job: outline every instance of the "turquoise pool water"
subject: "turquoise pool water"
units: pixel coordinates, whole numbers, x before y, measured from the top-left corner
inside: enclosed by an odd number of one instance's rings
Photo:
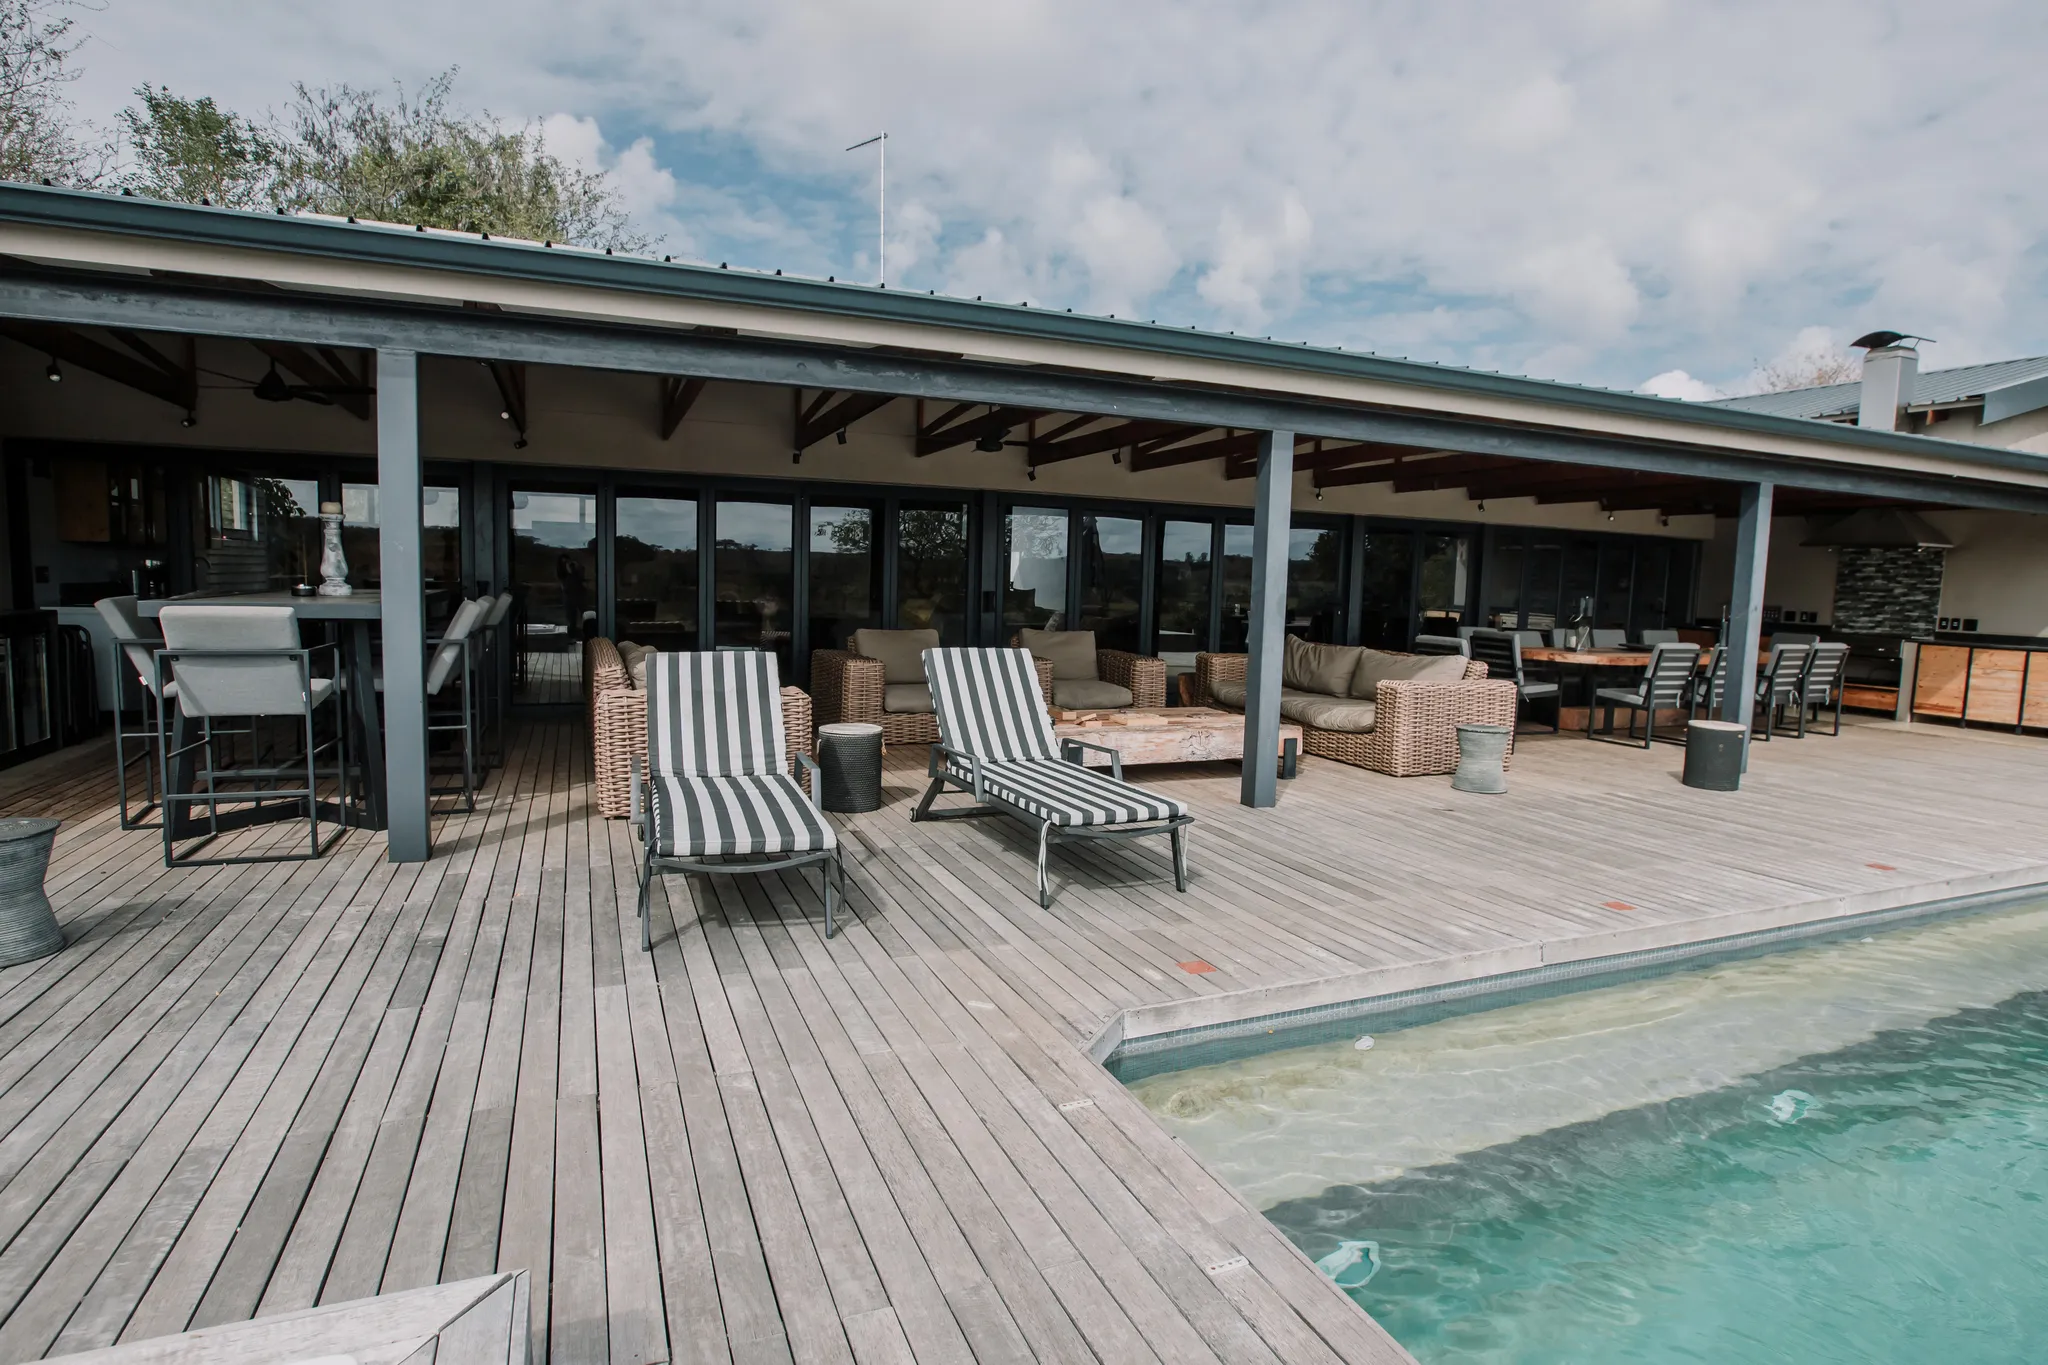
[[[1162,1118],[1425,1362],[1797,1362],[2034,1362],[2048,1352],[2048,908],[2033,907],[1950,921],[1461,1016],[1374,1037],[1366,1050],[1354,1038],[1152,1076],[1131,1086]]]

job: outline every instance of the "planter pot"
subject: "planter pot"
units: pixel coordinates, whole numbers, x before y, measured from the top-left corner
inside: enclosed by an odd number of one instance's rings
[[[47,956],[64,947],[65,939],[42,887],[59,820],[44,818],[0,819],[0,966],[11,965]]]
[[[1488,794],[1504,793],[1507,789],[1504,768],[1504,761],[1511,733],[1507,726],[1461,724],[1456,727],[1459,746],[1459,763],[1450,783],[1454,790]]]

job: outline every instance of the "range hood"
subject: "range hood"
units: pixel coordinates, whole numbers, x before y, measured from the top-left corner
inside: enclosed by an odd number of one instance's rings
[[[1818,525],[1802,543],[1808,547],[1949,549],[1953,547],[1953,540],[1916,512],[1900,508],[1866,508]]]

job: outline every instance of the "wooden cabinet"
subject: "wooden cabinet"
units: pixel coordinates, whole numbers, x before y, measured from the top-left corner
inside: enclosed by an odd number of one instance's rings
[[[2004,727],[2048,727],[2048,650],[1940,644],[1920,645],[1913,694],[1913,714]]]

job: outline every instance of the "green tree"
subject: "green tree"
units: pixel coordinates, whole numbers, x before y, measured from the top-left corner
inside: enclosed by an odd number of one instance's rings
[[[71,37],[72,20],[57,13],[68,7],[68,0],[0,0],[0,179],[32,182],[41,180],[70,185],[94,185],[104,171],[105,158],[98,148],[80,139],[70,125],[70,107],[63,90],[80,72],[67,64],[83,40]]]
[[[144,85],[135,90],[142,107],[127,107],[121,114],[134,162],[118,180],[123,188],[156,198],[189,203],[204,202],[234,208],[263,208],[275,205],[284,152],[278,141],[249,119],[220,108],[210,96],[191,100],[173,94],[168,88]]]
[[[646,250],[651,240],[634,232],[602,174],[575,167],[551,154],[537,130],[506,127],[488,115],[465,115],[449,107],[455,69],[451,67],[408,98],[402,87],[389,103],[373,91],[346,86],[315,90],[301,84],[280,133],[284,149],[280,203],[285,208],[631,251]]]

